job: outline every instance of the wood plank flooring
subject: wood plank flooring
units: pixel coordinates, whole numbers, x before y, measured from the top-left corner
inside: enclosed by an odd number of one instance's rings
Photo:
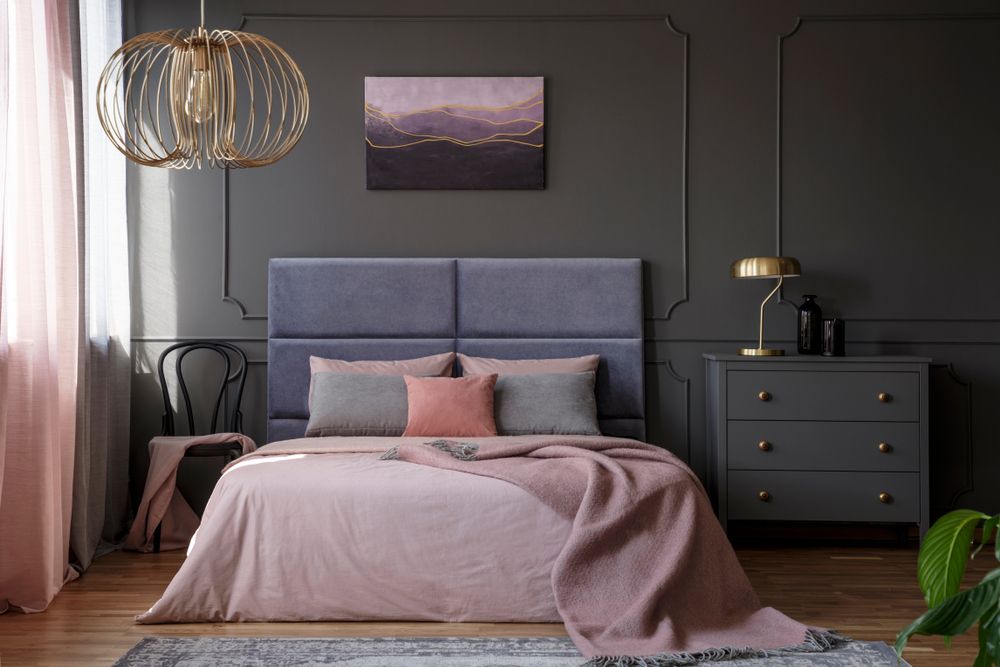
[[[205,624],[136,626],[131,618],[152,605],[180,565],[181,552],[152,555],[115,553],[98,560],[84,577],[66,586],[46,613],[32,615],[0,614],[0,667],[20,666],[109,665],[143,636],[422,636],[445,635],[502,636],[553,636],[565,634],[560,624],[314,623],[284,624]],[[877,548],[738,548],[739,555],[764,604],[776,607],[804,623],[834,628],[858,639],[893,641],[896,632],[924,610],[915,581],[916,549]],[[906,656],[915,667],[958,667],[971,664],[977,647],[974,635],[957,638],[949,651],[939,638],[916,638]],[[968,581],[978,580],[993,564],[983,557],[971,564]]]

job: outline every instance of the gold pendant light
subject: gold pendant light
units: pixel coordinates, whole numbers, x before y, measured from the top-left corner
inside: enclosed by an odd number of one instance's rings
[[[204,0],[201,0],[201,25],[194,30],[168,30],[141,34],[127,41],[111,57],[98,81],[97,108],[100,124],[114,145],[129,159],[147,166],[189,169],[206,163],[212,167],[257,167],[272,164],[287,154],[301,137],[308,117],[309,99],[305,79],[295,62],[281,47],[261,35],[229,30],[206,30],[204,26]]]

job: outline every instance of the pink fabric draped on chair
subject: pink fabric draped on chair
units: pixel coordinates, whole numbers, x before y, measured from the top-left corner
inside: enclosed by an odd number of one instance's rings
[[[82,532],[92,536],[94,517],[104,518],[104,488],[98,498],[78,496],[90,483],[80,478],[106,456],[107,437],[97,444],[101,457],[91,457],[92,417],[90,392],[95,390],[92,378],[104,378],[103,371],[92,374],[94,332],[89,288],[93,269],[86,243],[97,243],[84,220],[83,104],[91,100],[81,93],[77,3],[64,0],[7,0],[0,4],[0,240],[0,612],[12,609],[28,612],[44,611],[63,584],[79,575],[70,563],[72,523],[85,518]],[[99,527],[90,549],[77,547],[76,559],[88,565],[100,538]]]

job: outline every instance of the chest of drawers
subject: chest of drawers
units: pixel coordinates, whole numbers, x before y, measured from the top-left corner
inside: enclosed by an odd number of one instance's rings
[[[707,422],[709,465],[709,489],[724,528],[732,520],[916,523],[922,536],[929,526],[928,489],[928,358],[902,356],[749,358],[730,354],[706,354]]]

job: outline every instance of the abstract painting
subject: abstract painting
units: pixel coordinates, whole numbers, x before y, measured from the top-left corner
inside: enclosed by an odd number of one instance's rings
[[[544,77],[365,77],[365,116],[367,189],[544,189]]]

